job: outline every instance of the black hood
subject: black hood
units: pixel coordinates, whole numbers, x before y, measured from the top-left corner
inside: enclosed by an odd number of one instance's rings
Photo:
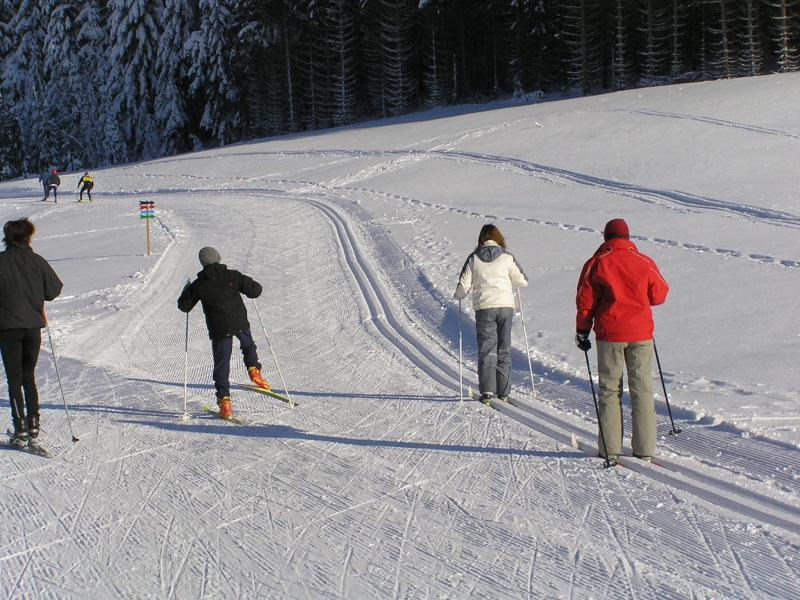
[[[475,251],[476,256],[483,262],[489,263],[495,260],[505,253],[505,249],[498,245],[490,244],[482,246]]]

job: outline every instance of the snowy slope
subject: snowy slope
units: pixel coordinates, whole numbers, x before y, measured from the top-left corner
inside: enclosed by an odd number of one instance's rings
[[[76,204],[65,192],[78,178],[64,175],[63,205],[41,203],[34,180],[0,184],[0,219],[30,216],[39,228],[33,244],[66,281],[63,296],[47,308],[77,443],[73,445],[46,341],[39,367],[45,441],[58,456],[50,461],[3,449],[0,506],[0,596],[46,598],[684,598],[797,597],[800,593],[800,433],[795,351],[800,333],[794,299],[800,258],[796,242],[800,117],[794,109],[800,78],[797,74],[634,91],[530,106],[497,106],[469,114],[441,111],[98,171],[95,204]],[[625,216],[642,251],[656,258],[672,288],[667,304],[656,310],[657,339],[680,435],[672,438],[663,402],[659,402],[660,456],[658,467],[632,461],[611,471],[569,444],[573,435],[584,448],[594,442],[594,412],[583,356],[572,344],[575,287],[579,269],[597,246],[606,219]],[[458,270],[487,219],[498,223],[532,282],[522,295],[538,393],[531,398],[522,328],[515,324],[515,406],[496,411],[458,399],[458,311],[450,299]],[[189,315],[188,422],[182,419],[185,316],[174,305],[185,280],[200,269],[195,254],[203,244],[218,247],[226,263],[260,280],[266,293],[247,309],[268,379],[279,388],[259,314],[298,407],[235,388],[233,409],[248,422],[242,427],[212,419],[201,408],[212,401],[210,346],[199,310]],[[155,200],[154,256],[144,256],[144,226],[136,216],[139,199]],[[468,310],[465,331],[468,383],[474,384],[474,330]],[[234,355],[231,379],[244,384],[245,369]]]

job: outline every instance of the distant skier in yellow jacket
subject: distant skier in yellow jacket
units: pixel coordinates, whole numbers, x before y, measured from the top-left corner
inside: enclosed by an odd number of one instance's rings
[[[82,202],[82,200],[84,190],[87,194],[89,202],[93,202],[91,195],[91,190],[94,185],[93,179],[87,171],[79,181],[79,198],[78,202]]]

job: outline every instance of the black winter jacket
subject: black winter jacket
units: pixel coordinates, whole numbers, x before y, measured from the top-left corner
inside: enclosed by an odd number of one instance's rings
[[[206,267],[199,273],[197,279],[186,286],[178,300],[178,309],[188,313],[200,301],[204,311],[210,339],[221,339],[250,329],[245,306],[240,294],[245,294],[249,298],[258,298],[262,292],[262,287],[259,283],[235,270],[229,270],[224,264],[214,263]]]
[[[48,262],[29,247],[11,245],[4,251],[0,253],[0,329],[37,329],[45,327],[44,302],[55,299],[61,292],[63,284]]]

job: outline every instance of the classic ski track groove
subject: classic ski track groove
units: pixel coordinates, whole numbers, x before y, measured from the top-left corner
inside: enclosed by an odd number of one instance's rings
[[[255,188],[234,189],[226,188],[226,193],[242,193],[305,204],[317,208],[331,223],[341,244],[342,256],[354,278],[369,313],[370,323],[410,361],[443,387],[458,394],[458,372],[426,347],[425,343],[415,336],[399,322],[388,299],[389,295],[369,265],[348,220],[329,204],[318,199],[295,193]],[[656,480],[733,511],[800,535],[800,510],[757,491],[744,489],[727,481],[702,473],[683,464],[679,465],[665,458],[660,458],[658,468],[626,457],[621,459],[624,466]],[[495,410],[534,430],[568,446],[571,442],[571,433],[586,438],[587,430],[526,403],[517,402],[515,406],[497,401]],[[224,190],[170,190],[170,193],[219,193]],[[769,511],[760,507],[768,505]]]
[[[800,511],[756,492],[747,492],[722,480],[717,480],[685,466],[678,466],[681,471],[690,473],[685,483],[676,473],[669,477],[661,475],[657,478],[668,485],[684,489],[713,503],[724,505],[732,494],[741,497],[744,501],[736,501],[738,512],[757,517],[800,535]],[[375,283],[375,276],[370,277],[371,273],[356,243],[355,236],[344,218],[337,214],[335,210],[317,200],[294,198],[295,200],[312,204],[318,207],[327,215],[336,215],[331,220],[335,219],[343,226],[349,247],[357,252],[357,258],[363,274],[367,277],[373,293],[379,300],[389,323],[393,326],[395,332],[403,329],[391,312],[391,308],[385,298],[385,291]],[[506,410],[500,408],[496,409],[524,424],[559,441],[569,443],[560,432],[549,429],[543,429],[534,422],[521,419],[519,414],[509,414],[508,405],[502,405]],[[451,374],[452,379],[442,381],[437,374],[436,380],[457,393],[457,373],[442,364],[439,358],[426,351],[424,355],[432,364],[438,364],[442,372]],[[576,432],[575,426],[543,411],[536,411],[538,418],[545,418],[556,427],[571,432]],[[426,350],[416,338],[409,335],[403,337],[416,348]],[[754,500],[772,507],[777,515],[760,510]],[[661,467],[674,470],[675,466],[665,459],[661,459]],[[359,282],[359,286],[366,295],[364,282]],[[424,369],[417,360],[411,361]],[[696,485],[692,485],[691,479],[695,479]],[[354,271],[354,275],[358,280],[358,273]],[[392,341],[397,338],[387,337]],[[430,375],[434,374],[428,369]]]
[[[674,113],[650,109],[609,109],[598,112],[604,112],[623,113],[653,117],[668,118],[680,120],[689,120],[699,122],[708,125],[737,129],[755,133],[800,140],[800,135],[781,130],[762,127],[754,125],[699,115],[694,115],[682,113]]]

